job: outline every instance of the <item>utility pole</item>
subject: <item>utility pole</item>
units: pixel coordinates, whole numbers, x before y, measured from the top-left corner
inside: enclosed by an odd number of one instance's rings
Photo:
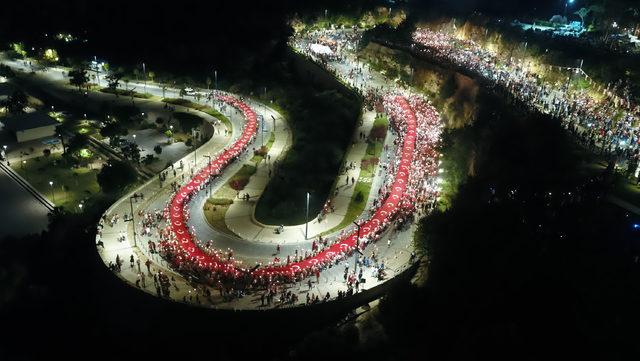
[[[306,194],[306,213],[305,232],[305,240],[309,239],[308,238],[308,227],[309,209],[309,205],[310,195],[308,191]]]
[[[132,199],[136,199],[136,202],[138,197],[137,193],[133,193],[135,194],[129,198],[130,204],[131,218],[126,221],[132,222],[133,228],[134,247],[137,247],[137,240],[135,224],[134,216],[133,203]]]

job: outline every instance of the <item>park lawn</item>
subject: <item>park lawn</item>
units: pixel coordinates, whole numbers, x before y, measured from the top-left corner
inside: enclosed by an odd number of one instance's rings
[[[209,106],[196,103],[187,99],[177,98],[165,98],[160,101],[170,104],[182,106],[190,108],[201,111],[214,117],[218,119],[226,126],[227,130],[232,131],[232,125],[229,119],[224,115],[215,109]]]
[[[371,166],[364,168],[362,167],[357,181],[346,213],[342,221],[335,227],[322,233],[324,236],[340,230],[348,226],[360,216],[364,210],[370,193],[375,172],[377,168],[377,163],[375,166]],[[379,159],[384,145],[380,142],[369,142],[365,156],[363,158],[363,162],[373,158]],[[362,196],[362,198],[358,199],[359,192]]]
[[[232,184],[238,182],[241,184],[244,184],[240,190],[244,188],[249,181],[250,177],[257,172],[257,167],[253,165],[244,164],[240,170],[234,174],[231,178],[226,184],[233,189]]]
[[[129,97],[133,96],[135,98],[147,99],[151,99],[155,96],[149,93],[143,93],[137,92],[130,90],[115,89],[109,88],[103,88],[98,91],[105,93],[112,94],[125,97]]]
[[[99,171],[83,167],[74,169],[64,160],[60,154],[54,154],[48,157],[39,157],[27,160],[24,165],[17,164],[12,168],[31,184],[35,188],[46,197],[59,206],[63,207],[68,210],[79,210],[78,205],[83,201],[100,191],[96,176]],[[52,195],[52,188],[49,184],[50,180],[54,182]],[[54,161],[58,163],[55,166]]]
[[[210,198],[204,205],[204,210],[205,218],[211,227],[216,229],[226,234],[233,236],[238,236],[228,228],[225,221],[225,215],[228,209],[229,209],[229,205],[222,205],[218,204],[216,205],[209,203]]]
[[[236,197],[237,191],[232,188],[230,184],[233,179],[244,178],[248,179],[252,175],[255,173],[256,167],[245,164],[230,180],[221,187],[208,199],[203,208],[206,218],[210,226],[222,232],[234,236],[238,236],[227,227],[225,220],[226,213],[229,207]]]
[[[267,153],[269,152],[272,146],[275,141],[275,133],[273,132],[272,131],[269,139],[267,143],[265,144],[266,152]],[[261,155],[257,154],[252,157],[250,161],[256,164],[256,165],[260,163],[265,157]]]

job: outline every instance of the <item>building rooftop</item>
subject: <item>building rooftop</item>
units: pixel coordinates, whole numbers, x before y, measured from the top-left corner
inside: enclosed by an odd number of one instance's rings
[[[59,124],[56,120],[45,113],[37,111],[33,112],[25,113],[7,116],[7,117],[0,120],[8,129],[15,131],[21,131],[52,125]]]

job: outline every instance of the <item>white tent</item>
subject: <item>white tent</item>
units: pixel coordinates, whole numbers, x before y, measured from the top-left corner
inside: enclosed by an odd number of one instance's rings
[[[333,51],[328,46],[320,44],[311,44],[310,46],[310,50],[314,53],[320,55],[333,55]]]

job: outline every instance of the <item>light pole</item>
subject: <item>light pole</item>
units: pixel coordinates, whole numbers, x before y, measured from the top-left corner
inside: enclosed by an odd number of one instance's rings
[[[49,183],[51,190],[51,194],[53,201],[54,205],[55,203],[55,195],[53,186],[54,182],[53,181],[49,181]]]
[[[573,4],[575,0],[566,0],[565,3],[565,7],[564,14],[565,18],[567,15],[567,9],[569,4]]]
[[[308,191],[306,194],[306,213],[305,220],[306,218],[305,227],[305,240],[309,239],[308,238],[308,225],[309,211],[309,207],[310,195]]]
[[[208,176],[209,182],[208,180],[209,184],[208,187],[209,197],[211,197],[211,156],[209,155],[204,155],[202,156],[208,158],[208,162],[209,178]]]
[[[216,92],[218,89],[217,72],[217,70],[214,70],[214,85]]]
[[[353,224],[355,224],[357,228],[357,234],[356,239],[355,250],[356,254],[354,254],[354,274],[357,278],[357,269],[358,253],[362,254],[361,253],[359,245],[360,234],[360,230],[361,226],[360,224],[354,221]]]
[[[135,194],[129,198],[130,203],[131,217],[126,221],[131,222],[132,222],[133,229],[134,247],[137,247],[137,242],[135,224],[133,206],[133,199],[136,199],[136,202],[138,197],[137,193],[133,193]]]
[[[82,212],[83,204],[80,203],[78,206],[80,210],[80,212]]]
[[[192,128],[192,135],[194,150],[194,168],[196,168],[197,162],[197,141],[194,130]]]
[[[97,82],[99,88],[100,86],[99,71],[98,67],[97,56],[94,56],[94,61],[96,76],[96,78]]]
[[[146,67],[144,62],[142,62],[143,73],[144,89],[145,95],[147,91],[146,88]]]

